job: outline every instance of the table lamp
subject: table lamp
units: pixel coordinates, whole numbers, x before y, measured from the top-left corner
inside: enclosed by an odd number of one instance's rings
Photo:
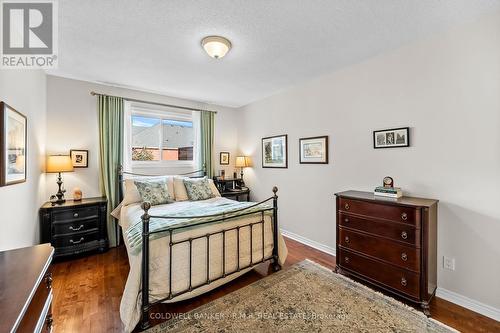
[[[237,156],[236,159],[235,166],[241,168],[240,174],[241,176],[242,183],[244,186],[243,175],[243,169],[250,166],[250,161],[249,157],[245,156]]]
[[[64,195],[65,190],[61,188],[63,183],[61,175],[62,172],[72,172],[74,171],[71,158],[69,155],[50,155],[47,157],[46,172],[49,173],[58,173],[57,183],[58,185],[58,191],[56,194],[57,200],[54,202],[57,204],[61,204],[65,202]]]

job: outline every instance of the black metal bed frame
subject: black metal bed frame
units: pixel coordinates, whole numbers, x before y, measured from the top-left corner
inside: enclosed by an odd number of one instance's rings
[[[159,216],[149,215],[150,203],[145,201],[140,205],[145,213],[141,216],[142,224],[142,253],[141,276],[142,299],[140,328],[144,330],[150,327],[150,321],[149,312],[152,306],[169,300],[207,285],[231,275],[271,260],[273,270],[277,271],[281,269],[279,262],[278,249],[278,198],[277,193],[278,189],[275,185],[272,190],[274,195],[256,204],[235,211],[231,211],[229,217],[224,213],[195,216]],[[150,235],[158,233],[166,233],[169,238],[169,271],[168,275],[169,293],[167,297],[150,302],[149,297],[149,247]],[[244,216],[261,214],[260,221],[237,226],[206,234],[181,240],[173,241],[172,236],[175,230],[181,230],[189,227],[206,225],[211,223],[235,219]],[[172,259],[173,247],[185,243],[189,243],[189,287],[182,291],[172,294]],[[206,282],[192,286],[192,247],[193,241],[205,238],[207,255],[206,262]],[[222,233],[222,275],[210,280],[210,237]],[[151,218],[166,219],[210,218],[202,222],[181,226],[176,226],[150,232],[149,223]],[[226,272],[225,260],[226,256],[226,233],[236,230],[236,244],[237,266],[235,271]],[[240,267],[240,229],[250,227],[250,263],[244,267]],[[265,258],[265,214],[268,210],[272,212],[273,249],[270,257]],[[255,261],[253,257],[253,229],[255,225],[262,225],[262,257]],[[152,177],[157,175],[149,175],[125,172],[119,167],[119,192],[120,202],[122,198],[122,188],[121,184],[124,180],[123,175],[144,176]],[[182,174],[194,178],[204,177],[207,173],[204,169]],[[250,212],[247,210],[272,200],[273,206]],[[199,172],[201,175],[196,176]]]

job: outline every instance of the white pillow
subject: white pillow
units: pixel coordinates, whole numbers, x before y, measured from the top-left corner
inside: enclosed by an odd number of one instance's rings
[[[131,204],[138,203],[142,202],[142,199],[136,186],[134,182],[136,180],[143,180],[160,179],[164,178],[167,182],[167,189],[170,197],[175,199],[174,190],[174,176],[159,176],[157,177],[137,177],[125,179],[124,184],[124,197],[122,203],[123,207]]]
[[[173,180],[173,186],[175,194],[175,200],[178,201],[185,201],[189,200],[189,199],[184,183],[184,179],[189,177],[175,176]],[[209,185],[215,197],[221,197],[221,196],[217,188],[214,183],[213,179],[208,179]]]
[[[183,180],[188,177],[176,176],[174,176],[173,183],[175,198],[176,201],[185,201],[189,199],[187,193]]]
[[[221,195],[214,183],[213,179],[208,179],[209,185],[211,189],[213,194],[217,197],[221,197]]]

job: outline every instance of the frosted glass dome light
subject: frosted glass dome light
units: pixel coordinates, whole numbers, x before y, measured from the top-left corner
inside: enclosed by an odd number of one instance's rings
[[[210,36],[203,38],[201,44],[204,49],[210,57],[217,59],[224,57],[231,48],[231,42],[227,39],[223,37],[219,36]]]

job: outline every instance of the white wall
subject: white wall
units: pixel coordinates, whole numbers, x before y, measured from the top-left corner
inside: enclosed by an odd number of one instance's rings
[[[0,188],[0,208],[1,214],[0,251],[21,247],[30,246],[39,242],[39,233],[38,210],[44,200],[45,193],[44,188],[44,175],[46,120],[46,75],[42,71],[34,70],[0,70],[0,99],[27,117],[28,130],[27,163],[27,182]]]
[[[270,196],[272,185],[278,185],[281,228],[333,248],[335,244],[335,192],[351,189],[372,191],[389,174],[407,195],[439,198],[438,286],[500,309],[500,173],[500,14],[484,17],[481,21],[412,44],[299,86],[242,108],[242,127],[238,140],[242,152],[253,156],[255,167],[246,171],[246,180],[258,200]],[[289,169],[261,169],[261,137],[288,133],[289,139]],[[330,165],[299,165],[298,160],[298,138],[319,135],[330,135]],[[411,148],[376,150],[372,148],[372,130],[403,126],[411,126]],[[456,271],[444,271],[441,264],[443,254],[456,258]]]
[[[47,153],[52,154],[60,153],[69,154],[69,149],[84,149],[89,150],[89,167],[77,169],[72,173],[63,174],[64,182],[67,192],[67,197],[71,197],[73,188],[78,187],[83,191],[84,197],[100,196],[99,171],[99,145],[97,97],[89,95],[91,91],[156,102],[197,107],[207,107],[201,103],[127,89],[120,88],[88,82],[52,76],[48,75],[47,80]],[[217,106],[209,106],[218,111],[216,118],[215,147],[216,152],[215,165],[216,170],[221,168],[218,164],[218,151],[224,151],[232,152],[231,163],[234,164],[234,158],[237,146],[236,115],[234,109]],[[57,191],[56,175],[47,175],[47,185],[46,198]],[[148,170],[152,173],[181,173],[193,170],[178,169],[174,170]],[[149,172],[143,169],[137,172]],[[229,166],[228,170],[234,169]]]

